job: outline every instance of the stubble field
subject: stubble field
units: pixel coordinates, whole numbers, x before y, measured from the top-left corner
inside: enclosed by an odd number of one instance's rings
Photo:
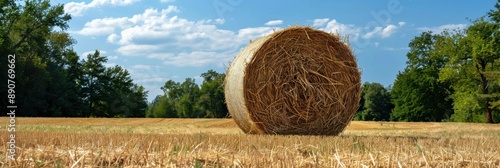
[[[114,119],[92,118],[16,118],[16,160],[7,159],[5,150],[1,151],[0,167],[500,167],[500,125],[461,123],[356,122],[352,122],[340,136],[291,136],[269,135],[245,135],[231,119]],[[6,149],[10,134],[7,130],[8,118],[0,118],[1,127],[0,134],[0,144]]]

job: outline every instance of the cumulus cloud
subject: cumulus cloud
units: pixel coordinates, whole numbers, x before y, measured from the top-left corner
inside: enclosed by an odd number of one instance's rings
[[[417,28],[417,30],[424,31],[430,31],[437,34],[438,33],[440,33],[446,30],[452,31],[453,30],[458,30],[465,29],[467,26],[467,24],[447,24],[443,25],[434,27],[421,27]]]
[[[269,22],[265,23],[265,25],[270,26],[274,26],[283,24],[283,20],[270,20],[272,21],[267,21]]]
[[[219,19],[215,19],[215,23],[220,24],[222,24],[226,21],[223,19],[217,18]]]
[[[405,22],[399,22],[397,26],[392,24],[385,26],[387,27],[382,27],[380,26],[376,27],[371,31],[370,31],[363,35],[363,38],[368,39],[375,37],[385,38],[389,37],[393,34],[400,28],[405,25]]]
[[[356,41],[359,37],[362,31],[361,27],[356,26],[352,24],[347,24],[339,23],[337,20],[333,19],[331,20],[327,18],[322,18],[324,19],[315,19],[313,22],[313,26],[314,26],[318,28],[327,32],[336,33],[337,33],[341,35],[349,35],[351,41]]]
[[[64,8],[65,12],[70,14],[73,16],[81,16],[86,10],[106,5],[119,6],[129,5],[139,1],[141,0],[93,0],[93,1],[89,3],[83,2],[70,2],[64,5]]]
[[[151,69],[151,65],[147,65],[139,64],[138,65],[134,65],[130,68],[137,69],[142,69],[147,70]]]
[[[143,45],[131,44],[127,44],[129,45],[124,45],[118,48],[117,51],[121,54],[125,56],[145,56],[148,52],[155,51],[161,49],[161,46],[153,45]]]
[[[221,64],[225,63],[220,60],[229,61],[229,57],[228,53],[206,52],[202,52],[196,51],[194,52],[183,52],[171,57],[167,57],[164,63],[168,65],[173,65],[182,67],[185,66],[198,66],[210,64]]]
[[[124,17],[120,18],[109,18],[95,19],[89,22],[85,23],[84,27],[83,29],[76,32],[78,34],[83,35],[94,36],[105,35],[109,34],[114,33],[116,28],[123,28],[127,27],[131,24],[130,20]]]
[[[374,37],[376,35],[381,33],[383,29],[382,27],[375,27],[373,30],[365,34],[363,37],[367,39]]]
[[[170,3],[176,1],[174,0],[160,0],[161,3]]]
[[[375,38],[373,37],[387,38],[393,35],[399,28],[403,27],[407,23],[403,22],[400,22],[396,24],[398,25],[390,24],[384,27],[382,26],[372,27],[374,28],[368,27],[363,27],[351,24],[347,24],[341,23],[334,19],[330,20],[329,18],[323,18],[319,19],[313,19],[313,26],[317,28],[328,32],[337,33],[341,35],[349,35],[351,42],[356,41],[361,37],[366,39]]]
[[[84,27],[75,33],[88,36],[106,36],[107,42],[118,45],[116,52],[123,56],[139,56],[148,58],[161,60],[164,64],[179,66],[201,66],[209,64],[221,65],[228,62],[242,47],[250,41],[273,32],[282,28],[272,26],[254,27],[244,28],[234,31],[218,28],[217,25],[224,23],[224,19],[205,20],[193,21],[182,18],[173,13],[180,12],[176,6],[170,6],[165,9],[147,9],[142,13],[127,17],[95,19],[86,23]],[[271,25],[278,24],[279,21],[270,21]]]
[[[121,56],[136,56],[159,60],[167,65],[184,66],[223,65],[233,58],[248,42],[282,29],[279,25],[283,24],[283,20],[272,20],[267,22],[265,26],[257,27],[247,27],[236,30],[228,30],[219,28],[218,25],[224,23],[224,19],[211,19],[194,21],[179,17],[175,13],[180,12],[176,6],[169,6],[164,9],[157,9],[151,8],[147,9],[142,13],[127,17],[105,18],[95,19],[86,23],[82,29],[76,32],[79,34],[89,36],[102,36],[106,37],[107,42],[118,45],[116,52]],[[359,38],[371,38],[375,37],[386,38],[391,36],[394,32],[405,24],[404,22],[388,25],[384,27],[379,27],[371,28],[367,31],[368,28],[349,24],[341,23],[334,19],[323,18],[313,20],[314,27],[329,32],[338,33],[342,35],[348,34],[351,41],[355,41]]]
[[[321,19],[314,19],[313,22],[313,26],[316,27],[322,27],[326,25],[327,22],[328,24],[329,18],[323,18]]]
[[[107,56],[108,60],[117,60],[118,58],[118,56]]]
[[[162,85],[163,86],[165,82],[173,78],[168,78],[164,68],[157,66],[147,65],[143,65],[139,64],[141,65],[134,65],[125,69],[129,72],[132,79],[134,79],[134,83],[136,83],[144,87],[148,90],[148,99],[150,100],[154,99],[155,96],[164,94],[162,93],[164,92],[160,89]]]
[[[388,25],[388,26],[384,28],[380,34],[381,37],[384,38],[390,37],[399,27],[394,25]]]
[[[252,28],[244,28],[239,30],[238,33],[237,37],[240,39],[248,39],[250,40],[254,39],[270,34],[275,31],[278,30],[279,30],[279,28],[267,27],[254,27]]]
[[[107,37],[107,41],[110,43],[117,43],[120,38],[120,36],[114,33],[112,34],[111,34]]]

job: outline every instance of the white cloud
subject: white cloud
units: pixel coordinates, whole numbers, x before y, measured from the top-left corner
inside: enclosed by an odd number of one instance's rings
[[[380,26],[376,27],[372,30],[363,35],[363,38],[368,39],[376,37],[385,38],[392,36],[398,29],[405,25],[405,22],[400,22],[399,21],[398,26],[392,24],[385,26],[387,27],[382,27]]]
[[[228,62],[250,41],[272,33],[283,28],[275,25],[283,24],[283,20],[271,20],[266,23],[267,26],[242,28],[235,31],[220,29],[217,25],[225,23],[223,19],[191,21],[180,17],[174,14],[180,12],[176,6],[170,6],[164,9],[147,9],[142,13],[127,17],[109,18],[105,18],[97,19],[87,22],[83,28],[76,32],[82,35],[91,36],[105,36],[108,42],[118,45],[116,52],[121,56],[136,56],[160,60],[165,64],[176,66],[187,66],[222,65]],[[324,18],[314,20],[314,26],[321,30],[329,32],[338,33],[342,35],[349,34],[350,40],[354,41],[361,37],[371,38],[376,36],[383,38],[389,37],[399,28],[406,23],[402,22],[384,27],[377,27],[364,34],[366,28],[349,24],[340,23],[333,19]]]
[[[176,6],[169,6],[165,9],[162,9],[160,12],[155,9],[146,9],[144,13],[136,15],[130,18],[125,17],[115,18],[107,18],[95,19],[89,22],[85,23],[84,28],[81,30],[76,32],[77,34],[91,36],[89,35],[95,36],[112,34],[117,30],[131,28],[133,29],[132,25],[147,24],[153,26],[157,26],[158,23],[154,21],[165,19],[168,14],[180,12]],[[115,35],[112,37],[108,37],[108,41],[113,40],[113,37],[117,36]],[[172,21],[176,21],[176,17],[171,17]],[[215,20],[218,22],[223,22],[223,20]],[[135,30],[137,31],[137,26]]]
[[[465,29],[467,26],[467,24],[445,24],[447,25],[443,25],[434,27],[421,27],[417,28],[417,30],[424,31],[431,31],[436,34],[438,34],[444,31],[445,30],[449,30],[449,31]]]
[[[120,28],[124,28],[129,27],[129,26],[132,22],[128,19],[124,17],[120,18],[109,18],[95,19],[89,22],[85,23],[83,30],[77,31],[77,34],[91,36],[107,35],[115,32],[115,29]]]
[[[107,37],[107,41],[110,43],[117,43],[120,38],[120,36],[114,33],[112,34],[111,34]]]
[[[87,10],[88,6],[85,2],[70,2],[64,5],[64,11],[67,13],[72,15],[73,16],[81,16],[83,12],[83,11]]]
[[[168,8],[160,10],[156,9],[146,9],[143,13],[134,15],[130,17],[112,18],[105,18],[97,19],[87,22],[83,28],[76,33],[88,36],[107,36],[107,42],[119,45],[116,52],[124,56],[139,56],[154,59],[162,60],[165,64],[179,66],[200,66],[210,64],[221,65],[228,62],[239,50],[251,40],[261,37],[281,28],[268,26],[243,28],[237,31],[224,30],[217,27],[218,24],[223,24],[225,20],[223,19],[192,21],[171,14],[180,11],[174,6],[169,6]]]
[[[376,27],[371,31],[367,33],[363,36],[363,38],[368,39],[369,39],[375,36],[376,35],[381,33],[383,29],[383,28],[379,26],[380,27]]]
[[[160,0],[161,3],[170,3],[176,1],[174,0]]]
[[[85,35],[90,35],[97,36],[102,35],[109,34],[114,32],[114,28],[112,27],[94,27],[92,28],[85,28],[79,31],[78,30],[78,34]]]
[[[151,66],[150,65],[146,65],[138,64],[139,65],[134,65],[130,68],[137,69],[145,69],[146,70],[151,69]]]
[[[117,60],[118,58],[118,56],[107,56],[108,60]]]
[[[359,37],[363,38],[368,39],[376,37],[385,38],[392,36],[397,30],[406,24],[405,22],[400,22],[396,25],[390,24],[384,27],[382,26],[372,27],[374,28],[368,27],[364,27],[358,26],[351,24],[347,24],[341,23],[334,19],[330,20],[329,18],[324,18],[320,19],[313,19],[313,26],[317,28],[328,32],[337,33],[341,35],[349,35],[350,41],[352,42],[357,41]]]
[[[125,56],[145,56],[145,54],[150,52],[153,51],[161,49],[161,46],[153,45],[141,45],[132,44],[128,45],[125,45],[118,48],[117,51],[121,54]]]
[[[64,5],[64,8],[65,12],[70,14],[73,16],[81,16],[86,10],[97,7],[107,5],[120,6],[129,5],[139,1],[141,0],[93,0],[93,1],[87,4],[86,2],[70,2]]]
[[[349,35],[350,40],[352,41],[356,41],[359,37],[362,29],[361,28],[351,24],[345,24],[337,22],[338,21],[334,19],[330,20],[327,18],[323,18],[325,19],[318,19],[314,20],[314,26],[319,26],[318,28],[327,32],[336,33],[340,34],[341,35]]]
[[[175,55],[172,53],[163,53],[155,52],[157,53],[152,53],[146,56],[148,58],[163,60],[167,59],[168,58],[172,57]]]
[[[226,53],[208,52],[202,52],[197,51],[193,52],[183,52],[171,57],[167,57],[164,62],[164,64],[170,65],[181,66],[179,67],[190,66],[198,66],[210,64],[216,64],[221,65],[229,61],[230,55],[236,54],[237,53],[230,54]]]
[[[215,19],[215,23],[220,24],[224,24],[225,20],[223,19],[217,18],[219,19]]]
[[[166,13],[167,14],[175,12],[180,12],[180,10],[175,6],[170,5],[167,9],[162,10],[162,13]]]
[[[253,40],[257,38],[259,38],[272,33],[277,30],[279,30],[279,28],[267,27],[254,27],[252,28],[244,28],[239,30],[238,33],[237,37],[240,39],[244,39]]]
[[[325,26],[325,25],[329,20],[329,18],[324,18],[322,19],[314,19],[313,24],[314,27],[321,27]]]
[[[389,25],[383,29],[380,35],[382,38],[386,38],[391,36],[399,27],[394,25]]]
[[[265,23],[265,25],[270,26],[274,26],[283,24],[283,20],[270,20],[272,21],[267,21],[269,22]]]

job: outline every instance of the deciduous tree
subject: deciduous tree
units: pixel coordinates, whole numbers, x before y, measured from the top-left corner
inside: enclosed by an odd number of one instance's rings
[[[452,113],[452,101],[449,97],[452,91],[448,82],[443,82],[439,81],[439,70],[444,67],[448,59],[446,55],[441,54],[435,51],[436,45],[440,45],[445,38],[441,35],[434,34],[431,32],[424,32],[419,36],[415,37],[409,44],[410,50],[407,54],[407,66],[404,71],[398,74],[391,92],[392,101],[395,106],[392,116],[393,120],[402,121],[438,121],[449,119]]]

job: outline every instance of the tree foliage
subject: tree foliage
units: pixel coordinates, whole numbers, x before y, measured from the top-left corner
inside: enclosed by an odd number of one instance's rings
[[[227,117],[228,111],[225,102],[223,84],[225,76],[224,74],[220,74],[213,70],[209,70],[201,75],[204,80],[201,85],[201,87],[196,84],[194,79],[188,78],[182,83],[176,82],[172,80],[167,81],[161,89],[165,92],[162,96],[157,96],[151,104],[147,113],[149,117],[163,117],[170,118],[174,117],[185,118],[198,118],[202,117],[213,118],[220,118]]]
[[[373,121],[389,121],[391,113],[393,106],[391,102],[389,90],[379,83],[373,83],[365,82],[362,87],[362,104],[360,104],[360,108],[356,115],[356,120]]]
[[[143,87],[133,84],[129,73],[124,69],[118,66],[110,68],[104,66],[107,60],[98,52],[88,55],[86,60],[81,60],[72,47],[77,43],[65,31],[68,27],[68,22],[71,18],[70,15],[64,13],[63,5],[52,6],[48,0],[28,0],[23,3],[13,0],[0,1],[0,53],[7,55],[16,55],[15,64],[16,86],[15,90],[17,110],[16,116],[59,117],[86,117],[90,116],[103,117],[144,117],[147,106],[146,97],[147,93]],[[0,66],[1,80],[6,84],[7,71],[6,66]],[[3,112],[7,104],[7,96],[1,98]],[[8,59],[2,59],[0,63],[6,65]],[[1,90],[2,95],[8,95],[5,90]]]
[[[442,119],[465,122],[479,122],[494,123],[499,117],[498,102],[500,98],[500,74],[500,26],[499,19],[500,1],[497,1],[496,10],[490,11],[487,16],[474,20],[471,25],[464,30],[444,31],[437,35],[430,32],[424,32],[410,42],[410,51],[407,55],[408,59],[407,68],[397,76],[392,93],[395,108],[393,112],[393,118],[397,120],[410,121],[438,121]]]
[[[228,110],[225,101],[223,84],[225,78],[225,74],[220,74],[212,70],[208,70],[208,71],[202,74],[201,76],[204,80],[201,86],[200,95],[198,102],[198,104],[203,112],[201,113],[205,114],[205,117],[216,118],[222,118],[228,116]]]
[[[500,68],[500,23],[497,19],[500,8],[500,1],[496,4],[497,10],[489,13],[488,17],[482,17],[472,22],[472,25],[465,30],[452,33],[445,33],[447,40],[437,50],[449,56],[449,60],[440,73],[440,79],[443,81],[451,81],[456,92],[457,93],[452,96],[455,102],[454,107],[456,114],[453,119],[457,121],[478,122],[494,123],[500,109],[497,107],[497,102],[500,98],[500,86],[498,82],[500,75],[498,75]],[[480,117],[481,113],[485,117]]]
[[[444,37],[440,35],[436,35],[431,32],[424,32],[419,36],[415,37],[409,44],[410,50],[407,54],[407,66],[404,71],[398,74],[391,92],[392,101],[395,106],[393,113],[393,120],[402,121],[439,121],[449,119],[452,113],[452,102],[449,98],[452,91],[448,83],[439,81],[439,71],[447,61],[447,57],[435,51],[436,45],[442,42]]]

